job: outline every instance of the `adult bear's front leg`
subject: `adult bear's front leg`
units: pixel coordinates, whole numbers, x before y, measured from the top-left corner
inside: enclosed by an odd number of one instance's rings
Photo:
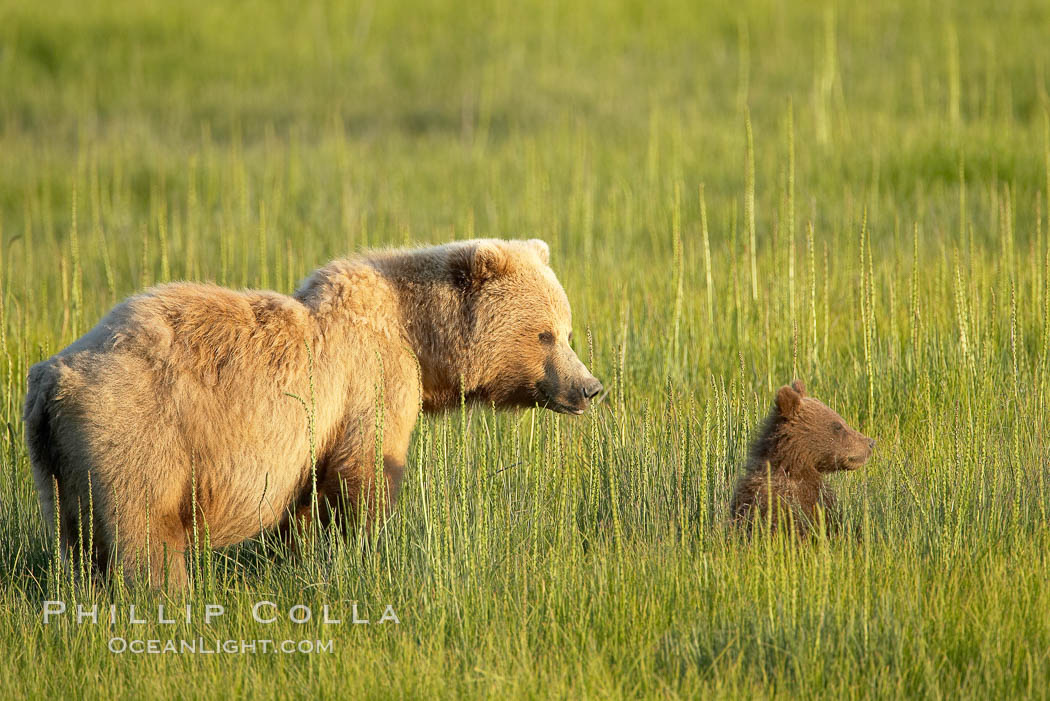
[[[312,484],[308,485],[291,518],[286,521],[282,530],[285,541],[294,549],[299,539],[308,534],[314,523],[325,529],[334,525],[347,534],[363,524],[365,534],[372,534],[385,518],[392,513],[404,474],[404,457],[384,456],[382,469],[378,470],[372,465],[362,466],[358,463],[350,463],[326,470],[318,478],[315,503]]]

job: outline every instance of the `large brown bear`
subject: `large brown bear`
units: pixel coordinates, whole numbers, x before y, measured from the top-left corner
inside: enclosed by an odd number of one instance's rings
[[[736,486],[731,505],[733,521],[750,529],[760,522],[768,522],[771,530],[790,525],[798,535],[804,535],[822,521],[817,506],[822,508],[825,525],[835,529],[839,518],[836,499],[823,477],[830,472],[857,469],[867,461],[873,450],[875,441],[852,429],[841,416],[817,399],[806,396],[803,384],[797,380],[779,389],[771,412],[751,443],[747,465]]]
[[[184,556],[195,526],[216,547],[236,543],[272,527],[307,522],[312,512],[311,435],[315,437],[317,512],[324,523],[336,518],[341,495],[350,511],[377,517],[376,502],[391,504],[401,482],[409,441],[419,410],[431,412],[458,405],[461,399],[501,407],[543,406],[562,413],[581,414],[602,387],[571,350],[570,303],[548,264],[548,245],[537,239],[526,241],[476,240],[414,250],[393,250],[333,262],[315,272],[293,296],[261,291],[236,292],[211,285],[180,283],[155,287],[116,306],[94,329],[55,356],[31,367],[24,416],[32,469],[48,530],[57,522],[62,543],[73,555],[82,546],[102,571],[118,565],[128,577],[149,573],[155,584],[165,572],[169,585],[182,586],[186,579]]]

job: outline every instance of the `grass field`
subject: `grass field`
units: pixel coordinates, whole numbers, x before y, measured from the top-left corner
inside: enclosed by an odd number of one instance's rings
[[[1050,5],[1037,0],[849,3],[746,0],[719,7],[683,2],[303,3],[18,2],[0,0],[0,649],[2,698],[403,697],[1045,697],[1050,676],[1050,221]],[[577,352],[610,390],[604,402],[577,420],[538,410],[502,415],[480,407],[420,421],[398,510],[375,549],[335,539],[301,562],[275,556],[263,540],[196,559],[193,623],[158,624],[159,593],[74,585],[57,571],[32,484],[20,420],[27,368],[82,335],[113,303],[147,285],[181,278],[290,291],[310,270],[339,255],[373,246],[430,243],[478,236],[543,237],[573,306]],[[743,542],[727,526],[729,495],[749,437],[779,386],[795,376],[879,445],[865,469],[833,480],[845,508],[846,534],[800,547],[780,541]],[[313,654],[113,654],[113,638],[332,640],[332,650]],[[44,600],[120,606],[118,624],[42,623]],[[311,622],[254,623],[253,602],[312,606]],[[225,604],[226,615],[204,625],[204,603]],[[375,624],[390,603],[401,625]],[[327,603],[344,625],[317,621]],[[355,600],[369,626],[348,624]],[[153,621],[128,623],[131,603]]]

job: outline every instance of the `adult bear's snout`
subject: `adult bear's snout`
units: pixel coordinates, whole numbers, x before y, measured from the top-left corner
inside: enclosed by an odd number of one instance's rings
[[[585,380],[581,387],[581,393],[585,399],[590,400],[597,396],[602,391],[603,387],[602,383],[594,377]]]

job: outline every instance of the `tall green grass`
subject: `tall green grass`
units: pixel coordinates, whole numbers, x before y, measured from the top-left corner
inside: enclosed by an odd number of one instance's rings
[[[675,2],[621,3],[313,3],[286,10],[267,5],[266,4],[0,3],[0,651],[8,663],[0,687],[5,696],[67,695],[437,696],[738,697],[744,695],[977,697],[1045,696],[1050,663],[1047,399],[1050,379],[1050,128],[1047,80],[1049,9],[1040,2],[799,3],[753,0],[721,8]],[[27,367],[76,339],[116,302],[146,285],[182,278],[289,292],[312,269],[333,257],[374,246],[431,243],[476,236],[543,237],[573,306],[578,352],[610,391],[603,402],[577,421],[537,410],[501,415],[479,406],[419,421],[398,508],[377,540],[324,538],[305,557],[284,557],[272,539],[191,553],[193,624],[157,624],[158,592],[78,584],[56,564],[37,506],[21,428]],[[879,444],[863,471],[833,478],[846,513],[843,536],[798,547],[778,540],[746,543],[727,528],[727,503],[749,438],[779,385],[795,377]],[[333,640],[332,652],[306,655],[115,655],[106,650],[110,637]],[[117,625],[41,624],[44,600],[121,606]],[[312,606],[312,622],[256,624],[250,606],[260,600]],[[317,620],[325,603],[347,622],[353,601],[374,624],[327,626]],[[205,626],[204,604],[225,604],[226,615]],[[402,624],[375,625],[389,603]],[[154,622],[127,623],[129,603]]]

